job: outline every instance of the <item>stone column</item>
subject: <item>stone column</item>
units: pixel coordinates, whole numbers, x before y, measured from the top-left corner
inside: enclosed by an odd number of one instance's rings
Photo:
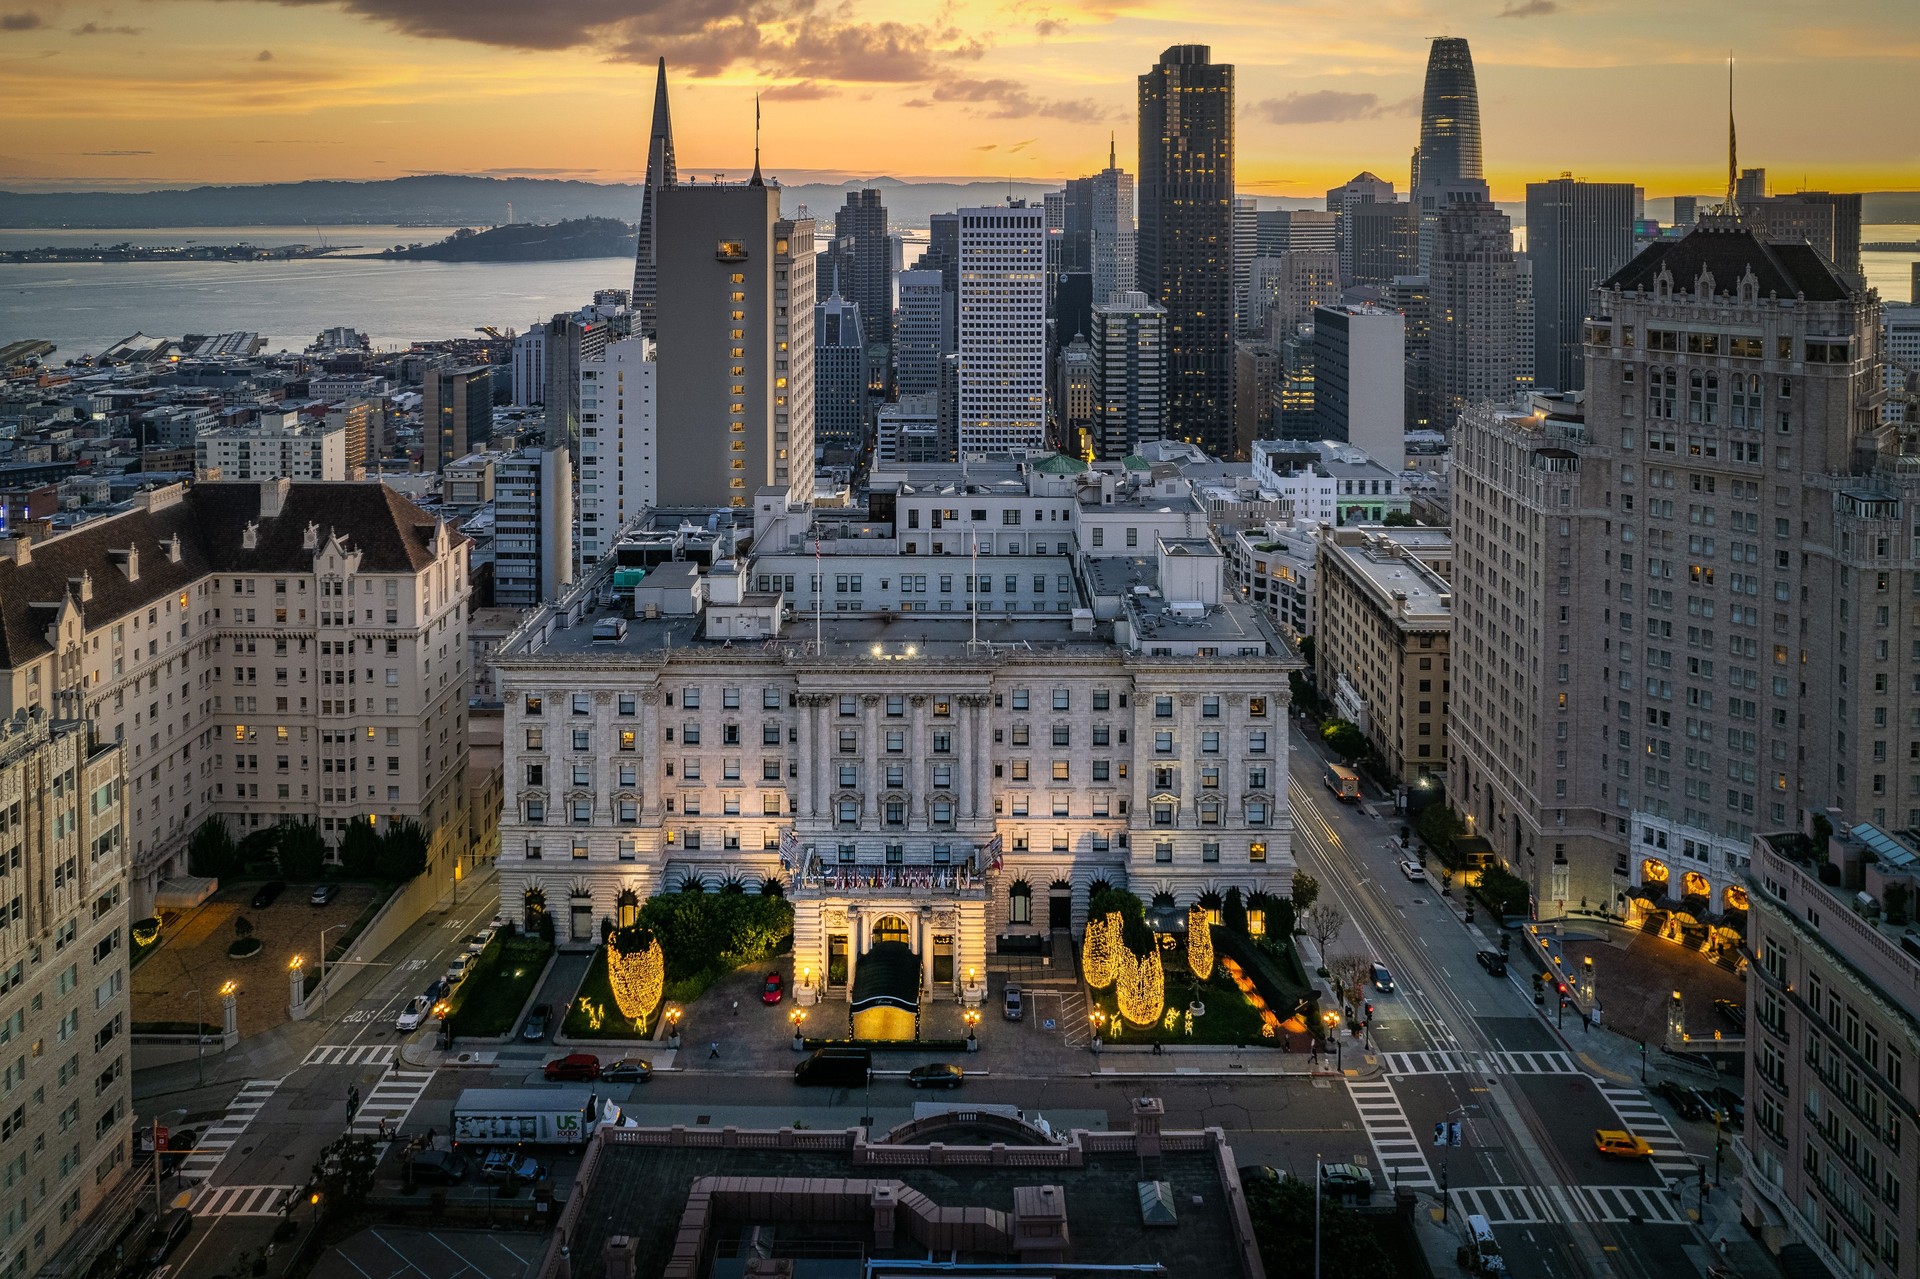
[[[795,791],[793,809],[795,817],[811,817],[815,815],[814,759],[815,751],[813,719],[809,705],[810,696],[796,698],[796,719],[797,757]]]
[[[816,695],[808,713],[808,719],[813,726],[816,748],[814,755],[815,774],[814,779],[815,817],[830,808],[833,785],[834,734],[828,719],[828,708],[833,700],[826,695]]]
[[[644,813],[649,825],[657,825],[662,813],[662,795],[664,784],[662,761],[664,756],[659,710],[661,695],[657,685],[641,694],[640,739],[641,759],[647,762],[645,769],[640,775]]]
[[[974,747],[972,737],[974,716],[973,695],[967,694],[956,698],[957,708],[953,729],[955,747],[956,791],[959,818],[971,818],[977,815],[977,801],[972,770]]]
[[[930,742],[928,726],[928,696],[924,693],[909,694],[910,713],[906,730],[910,736],[906,755],[908,803],[908,827],[910,831],[926,831],[930,829],[930,812],[926,809],[929,780],[927,772],[928,749]]]
[[[862,949],[862,920],[860,912],[855,908],[850,907],[847,913],[847,990],[850,999],[854,984],[858,959]]]
[[[972,771],[976,800],[976,816],[992,820],[993,806],[991,730],[991,694],[983,694],[976,699],[975,738]]]
[[[934,924],[931,907],[921,909],[918,920],[918,932],[921,945],[920,955],[921,977],[920,988],[931,997],[933,990],[933,938]]]
[[[875,693],[862,694],[865,775],[862,788],[863,794],[862,806],[865,818],[870,823],[878,823],[878,800],[882,779],[880,771],[882,755],[881,749],[879,711],[882,696]]]

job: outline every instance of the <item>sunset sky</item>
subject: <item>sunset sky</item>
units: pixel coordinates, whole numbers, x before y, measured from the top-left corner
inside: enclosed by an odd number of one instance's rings
[[[754,90],[764,93],[767,171],[792,181],[874,175],[1056,179],[1101,168],[1112,129],[1123,168],[1134,169],[1136,76],[1170,43],[1205,43],[1237,68],[1239,187],[1257,195],[1310,196],[1366,167],[1404,187],[1429,36],[1468,36],[1478,67],[1488,177],[1497,199],[1519,199],[1524,182],[1560,174],[1640,182],[1650,195],[1718,191],[1724,184],[1726,52],[1739,56],[1741,163],[1768,167],[1776,189],[1920,189],[1920,7],[1911,0],[1355,0],[1188,0],[954,0],[938,5],[897,0],[234,0],[0,0],[0,187],[32,189],[387,177],[432,171],[633,181],[643,168],[655,56],[667,56],[681,169],[743,172],[750,164]]]

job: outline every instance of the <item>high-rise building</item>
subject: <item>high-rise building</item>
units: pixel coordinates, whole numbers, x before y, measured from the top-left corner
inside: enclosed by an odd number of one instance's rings
[[[135,1117],[131,1093],[134,1023],[124,933],[135,916],[129,909],[127,808],[131,802],[123,745],[101,735],[101,725],[80,720],[77,696],[65,698],[52,717],[0,721],[0,813],[7,814],[11,906],[24,907],[22,920],[0,934],[0,962],[7,970],[0,1020],[19,1041],[7,1068],[19,1094],[5,1121],[22,1193],[8,1209],[14,1234],[0,1249],[0,1265],[18,1275],[80,1275],[111,1267],[116,1232],[106,1218],[116,1197],[124,1206],[150,1175],[130,1170]],[[29,1165],[37,1192],[25,1194]]]
[[[815,306],[814,341],[815,445],[856,455],[864,443],[867,396],[866,343],[860,306],[843,298],[835,286],[828,298]]]
[[[1513,359],[1515,392],[1519,395],[1530,395],[1535,386],[1534,363],[1534,319],[1535,311],[1532,260],[1524,254],[1515,254],[1515,307],[1513,327],[1515,346]]]
[[[1736,200],[1740,205],[1745,206],[1757,203],[1767,198],[1767,180],[1765,168],[1749,168],[1741,170],[1736,185]]]
[[[1233,67],[1212,63],[1207,45],[1177,45],[1164,51],[1157,65],[1139,78],[1140,198],[1139,279],[1141,289],[1168,311],[1167,410],[1169,434],[1221,455],[1231,449],[1231,375],[1233,299]]]
[[[1901,582],[1891,519],[1920,500],[1920,488],[1880,424],[1876,303],[1805,244],[1767,244],[1738,220],[1706,216],[1683,239],[1658,241],[1602,282],[1591,298],[1582,337],[1586,396],[1534,396],[1531,405],[1468,408],[1452,436],[1456,580],[1476,584],[1456,597],[1452,797],[1509,868],[1532,884],[1542,920],[1608,902],[1637,924],[1650,909],[1725,910],[1759,831],[1796,829],[1828,810],[1897,827],[1919,824],[1920,769],[1887,735],[1912,714],[1911,618],[1886,602]]]
[[[657,317],[658,277],[658,205],[661,192],[677,184],[677,172],[668,102],[665,60],[661,57],[658,64],[654,103],[637,241],[632,299],[636,332],[651,335]]]
[[[1092,304],[1110,301],[1115,294],[1135,290],[1137,277],[1137,237],[1134,214],[1135,193],[1133,176],[1118,167],[1113,145],[1110,139],[1109,166],[1091,178],[1091,247]]]
[[[1381,289],[1381,303],[1401,313],[1405,323],[1405,354],[1404,425],[1407,432],[1443,430],[1448,424],[1436,418],[1432,364],[1433,310],[1429,278],[1421,275],[1398,276]]]
[[[429,367],[424,374],[422,407],[423,469],[437,472],[448,463],[460,459],[490,438],[492,430],[492,370],[488,365],[453,368]]]
[[[929,242],[917,265],[921,269],[938,270],[941,274],[946,293],[957,296],[959,279],[959,215],[955,213],[934,213],[929,216]]]
[[[1331,249],[1291,249],[1272,256],[1258,256],[1250,262],[1248,291],[1255,332],[1270,343],[1293,332],[1299,325],[1311,322],[1313,308],[1338,302],[1341,294],[1337,257]]]
[[[1351,260],[1351,269],[1343,269],[1343,282],[1349,285],[1385,284],[1398,276],[1419,273],[1420,224],[1417,206],[1404,202],[1377,201],[1357,203],[1347,210],[1344,217]]]
[[[952,441],[943,433],[937,395],[933,393],[902,393],[896,402],[881,406],[876,415],[876,437],[874,460],[876,466],[923,463],[943,463],[955,460]]]
[[[1088,178],[1069,179],[1063,190],[1043,193],[1043,202],[1048,230],[1048,271],[1054,275],[1065,273],[1087,274],[1091,273],[1093,204],[1092,180]]]
[[[897,388],[901,394],[931,393],[937,389],[939,360],[943,354],[953,349],[954,297],[944,290],[941,274],[936,270],[916,269],[898,275],[899,298],[894,350]]]
[[[665,187],[659,196],[658,420],[657,464],[661,492],[672,494],[676,504],[744,507],[761,487],[784,484],[810,498],[813,466],[812,416],[813,240],[811,220],[780,235],[779,190],[758,180]],[[792,350],[776,349],[776,343],[791,341]]]
[[[1860,247],[1861,195],[1821,192],[1797,192],[1741,203],[1741,215],[1764,240],[1804,239],[1850,274],[1858,275],[1861,271]]]
[[[1448,207],[1457,203],[1488,200],[1488,190],[1482,174],[1482,150],[1476,77],[1467,39],[1441,36],[1432,41],[1423,94],[1419,144],[1414,157],[1410,196],[1420,221],[1419,272],[1429,271],[1438,217]]]
[[[1044,259],[1045,227],[1043,208],[1017,204],[1003,207],[966,208],[959,211],[958,381],[958,450],[967,455],[1045,448],[1047,356]]]
[[[1094,422],[1091,432],[1096,460],[1118,460],[1138,452],[1143,443],[1167,437],[1166,406],[1167,312],[1142,291],[1126,291],[1093,308]]]
[[[1280,358],[1278,404],[1275,420],[1279,438],[1291,441],[1311,441],[1317,439],[1316,387],[1314,357],[1314,334],[1310,325],[1275,344]]]
[[[1587,182],[1567,176],[1527,186],[1527,252],[1533,266],[1535,379],[1539,387],[1561,391],[1580,390],[1584,385],[1584,368],[1581,358],[1581,327],[1594,288],[1633,257],[1634,227],[1641,201],[1639,189],[1630,184]]]
[[[1677,228],[1688,228],[1697,220],[1700,202],[1696,196],[1674,196],[1673,201],[1673,210],[1672,223]]]
[[[1245,337],[1256,324],[1249,292],[1249,275],[1258,239],[1258,201],[1252,196],[1234,196],[1232,210],[1232,235],[1235,323],[1234,337]]]
[[[1356,207],[1363,204],[1392,203],[1395,199],[1394,185],[1364,170],[1341,186],[1329,189],[1326,195],[1326,208],[1334,217],[1335,248],[1338,254],[1343,285],[1356,282],[1353,232],[1351,216]]]
[[[1513,358],[1516,347],[1515,257],[1510,219],[1492,203],[1457,204],[1443,211],[1437,223],[1428,290],[1429,309],[1428,366],[1439,429],[1449,430],[1458,413],[1469,404],[1509,400],[1515,392]]]
[[[581,382],[579,562],[589,566],[611,550],[623,525],[659,503],[657,460],[657,367],[652,340],[637,335],[609,343],[600,355],[582,363]]]
[[[1057,423],[1057,438],[1065,442],[1067,451],[1076,456],[1084,456],[1089,447],[1088,438],[1095,410],[1095,360],[1093,348],[1084,334],[1076,334],[1074,338],[1060,347],[1054,362],[1053,420]]]
[[[1337,253],[1336,213],[1320,210],[1262,210],[1258,211],[1255,252],[1257,256],[1274,257],[1289,251],[1323,250]]]
[[[499,606],[525,608],[556,599],[574,579],[574,482],[571,446],[564,443],[531,445],[513,452],[495,466],[494,601]],[[604,544],[611,534],[602,532],[599,539]]]
[[[256,423],[223,427],[201,433],[195,441],[195,469],[197,476],[244,481],[279,479],[341,481],[349,479],[346,422],[334,426],[326,421],[302,420],[297,411],[264,412]],[[364,467],[363,458],[354,464]]]
[[[1321,439],[1347,442],[1361,449],[1391,473],[1403,469],[1405,460],[1404,318],[1397,310],[1367,305],[1319,307],[1313,315],[1317,429]]]
[[[842,274],[838,285],[844,297],[858,307],[867,344],[890,348],[892,342],[893,278],[888,230],[888,214],[879,190],[870,188],[847,192],[846,203],[836,211],[834,232]],[[882,382],[887,363],[881,363]]]
[[[544,440],[548,445],[565,444],[574,447],[579,439],[581,370],[587,362],[600,358],[614,335],[614,325],[594,308],[583,308],[578,313],[554,315],[544,326],[544,367],[547,384],[543,399]]]
[[[512,354],[512,404],[519,409],[543,403],[547,388],[545,377],[545,355],[546,325],[537,324],[515,337]]]
[[[1280,352],[1266,341],[1245,340],[1235,343],[1234,402],[1236,448],[1251,455],[1254,443],[1259,440],[1273,438],[1277,432],[1277,414],[1282,366]]]

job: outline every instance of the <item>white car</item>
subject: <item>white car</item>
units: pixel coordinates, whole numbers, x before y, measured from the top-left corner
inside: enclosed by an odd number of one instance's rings
[[[415,1031],[426,1018],[429,1008],[427,1001],[423,996],[416,996],[398,1016],[395,1025],[397,1030],[404,1033]]]
[[[493,930],[489,928],[466,938],[465,942],[468,953],[477,956],[484,951],[494,936]]]
[[[464,980],[470,968],[471,958],[469,954],[463,953],[456,956],[450,963],[446,972],[446,979],[450,988],[457,986]]]
[[[1399,864],[1399,868],[1407,880],[1417,882],[1424,881],[1427,877],[1425,870],[1417,860],[1402,860]]]

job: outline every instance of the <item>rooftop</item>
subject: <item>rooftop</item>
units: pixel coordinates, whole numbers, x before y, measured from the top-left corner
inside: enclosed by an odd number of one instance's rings
[[[1662,272],[1669,274],[1675,292],[1691,292],[1703,275],[1710,275],[1715,296],[1735,296],[1742,280],[1750,270],[1756,279],[1760,297],[1801,298],[1814,302],[1845,301],[1855,292],[1841,277],[1833,264],[1806,242],[1770,242],[1762,240],[1751,227],[1716,216],[1701,219],[1683,239],[1654,241],[1599,287],[1627,292],[1653,289]]]

